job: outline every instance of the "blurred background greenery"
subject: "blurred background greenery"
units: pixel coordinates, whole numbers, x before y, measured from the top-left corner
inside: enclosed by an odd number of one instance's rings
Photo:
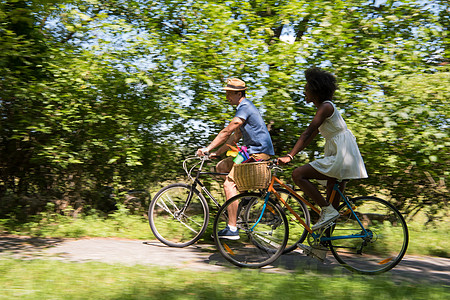
[[[410,220],[419,215],[422,224],[448,218],[449,113],[448,104],[450,93],[449,1],[445,0],[324,1],[232,0],[228,1],[134,0],[9,1],[1,0],[0,5],[0,219],[33,222],[36,215],[50,211],[72,217],[92,211],[108,213],[118,209],[116,203],[125,204],[124,190],[141,189],[152,194],[163,183],[183,176],[181,160],[212,139],[233,115],[233,109],[226,103],[222,88],[228,77],[241,77],[249,87],[248,96],[261,111],[272,135],[277,155],[286,154],[312,118],[315,110],[303,101],[304,69],[317,65],[336,74],[340,86],[335,101],[357,139],[369,173],[369,179],[351,182],[348,194],[375,194],[393,202]],[[319,139],[294,161],[302,165],[320,155],[323,140]]]

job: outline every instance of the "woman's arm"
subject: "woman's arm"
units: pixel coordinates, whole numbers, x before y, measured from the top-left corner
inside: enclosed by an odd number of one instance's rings
[[[301,135],[297,141],[293,148],[288,154],[293,157],[308,146],[318,133],[318,129],[322,124],[325,120],[325,119],[329,117],[333,114],[334,108],[330,103],[326,102],[321,105],[318,109],[312,121],[306,129]],[[282,163],[287,163],[291,161],[291,158],[288,156],[280,158]]]

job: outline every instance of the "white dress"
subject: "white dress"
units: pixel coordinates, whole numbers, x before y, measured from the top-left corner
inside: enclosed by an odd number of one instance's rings
[[[341,115],[337,110],[335,105],[330,101],[324,101],[332,104],[334,109],[333,114],[325,120],[319,128],[319,131],[326,141],[324,148],[324,157],[316,160],[310,163],[313,168],[324,175],[341,180],[346,179],[353,179],[366,178],[368,177],[363,160],[362,158],[354,136],[347,126]]]

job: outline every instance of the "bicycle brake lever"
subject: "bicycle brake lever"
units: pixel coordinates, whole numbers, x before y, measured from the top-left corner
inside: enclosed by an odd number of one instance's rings
[[[198,152],[195,153],[195,156],[205,160],[210,158],[210,152],[208,151],[203,152],[202,150],[202,154],[204,155],[198,155]],[[203,147],[202,149],[204,149]]]
[[[283,169],[282,168],[278,166],[277,161],[277,159],[276,159],[272,160],[273,165],[272,163],[271,167],[270,165],[269,168],[276,171],[283,171]]]

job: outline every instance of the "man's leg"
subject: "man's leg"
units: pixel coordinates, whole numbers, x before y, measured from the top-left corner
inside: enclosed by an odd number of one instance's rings
[[[216,168],[216,172],[223,173],[229,173],[231,170],[234,164],[233,159],[232,157],[228,157],[224,159],[217,163]],[[226,179],[226,175],[222,176],[223,175],[219,176],[224,179]]]
[[[238,194],[238,190],[237,190],[235,182],[233,181],[227,176],[227,177],[224,183],[224,187],[226,199],[228,200]],[[239,204],[236,200],[232,204],[227,207],[228,215],[229,216],[228,225],[235,227],[236,227],[237,216],[237,212]]]
[[[234,171],[231,169],[229,174],[226,179],[224,183],[224,187],[225,193],[227,200],[239,194],[235,183],[233,179]],[[229,217],[228,225],[231,226],[236,227],[237,216],[237,212],[239,205],[240,204],[236,201],[227,207],[227,209]],[[259,160],[260,159],[266,160],[270,159],[270,156],[266,154],[262,153],[255,153],[257,154],[252,154],[251,157],[255,157],[254,158]]]
[[[216,168],[217,172],[224,173],[229,173],[229,175],[225,176],[225,181],[223,186],[225,194],[226,200],[228,200],[233,197],[239,193],[236,186],[235,182],[232,178],[233,174],[232,169],[234,165],[233,159],[232,157],[228,157],[217,164]],[[239,203],[235,202],[227,208],[229,219],[228,225],[231,226],[236,227],[237,216],[237,212]]]

